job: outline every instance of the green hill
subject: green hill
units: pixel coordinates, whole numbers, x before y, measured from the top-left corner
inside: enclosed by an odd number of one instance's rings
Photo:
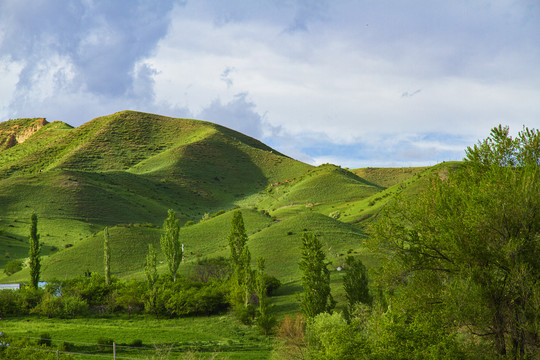
[[[113,275],[121,277],[142,277],[148,242],[158,249],[160,229],[169,209],[174,209],[183,223],[192,220],[196,224],[183,227],[181,236],[186,246],[186,262],[179,271],[188,274],[199,257],[229,256],[226,239],[232,215],[230,209],[242,208],[253,256],[265,256],[268,272],[291,284],[298,280],[299,245],[303,230],[317,232],[327,246],[329,259],[337,266],[348,253],[360,254],[368,265],[373,261],[363,247],[364,238],[363,227],[396,193],[407,192],[413,194],[425,185],[424,179],[433,172],[445,170],[449,164],[441,164],[439,170],[425,168],[349,170],[330,164],[314,167],[292,159],[245,135],[215,124],[198,120],[173,118],[131,111],[124,111],[107,116],[99,117],[77,128],[58,122],[47,123],[38,119],[11,120],[0,124],[0,139],[16,138],[19,130],[26,134],[8,146],[0,148],[0,269],[10,260],[27,258],[30,214],[37,212],[39,219],[38,228],[43,246],[43,278],[76,276],[88,271],[103,271],[103,227],[110,227]],[[0,274],[1,281],[19,281],[29,278],[26,269],[9,277]]]

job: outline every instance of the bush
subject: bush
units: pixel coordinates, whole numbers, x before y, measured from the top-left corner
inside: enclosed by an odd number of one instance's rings
[[[264,274],[264,278],[266,286],[266,292],[268,296],[271,296],[280,286],[281,288],[281,283],[276,277],[266,274]]]
[[[234,305],[233,311],[236,318],[244,324],[247,325],[251,325],[255,317],[256,313],[256,309],[253,305],[249,304],[246,306],[241,303],[239,304]]]
[[[65,342],[65,341],[61,343],[58,350],[65,352],[69,352],[74,350],[74,344],[69,342]]]
[[[42,333],[41,335],[40,333],[40,338],[38,341],[38,345],[46,346],[50,347],[52,342],[51,337],[49,333]]]
[[[335,211],[331,213],[330,212],[329,217],[330,217],[334,219],[339,219],[341,215],[341,212],[339,211]]]
[[[100,337],[97,340],[99,351],[107,351],[110,349],[112,353],[112,348],[114,341],[112,338]]]
[[[22,270],[22,262],[18,260],[10,260],[6,265],[4,269],[4,273],[8,276],[9,276],[21,270]]]
[[[143,345],[143,341],[140,339],[134,339],[134,340],[130,342],[128,346],[135,347],[142,347]]]
[[[22,314],[19,299],[19,292],[11,290],[0,290],[0,313],[3,316],[14,316]]]

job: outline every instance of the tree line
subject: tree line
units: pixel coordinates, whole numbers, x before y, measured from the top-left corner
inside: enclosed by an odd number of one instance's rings
[[[304,236],[301,261],[303,292],[301,306],[302,314],[286,318],[277,330],[279,343],[275,356],[280,359],[482,359],[537,359],[540,355],[540,131],[525,128],[513,139],[507,127],[498,126],[492,130],[489,137],[466,150],[466,157],[458,170],[434,174],[424,191],[414,196],[403,193],[379,215],[369,228],[369,247],[380,259],[380,266],[372,269],[370,286],[366,287],[365,269],[355,259],[346,266],[345,287],[348,303],[344,313],[333,312],[334,304],[329,285],[329,274],[320,242],[311,236]]]

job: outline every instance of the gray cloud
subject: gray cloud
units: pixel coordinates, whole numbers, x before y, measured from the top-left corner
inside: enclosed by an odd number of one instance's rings
[[[17,114],[32,109],[34,104],[43,105],[43,94],[37,98],[32,97],[32,89],[40,86],[51,87],[54,94],[84,92],[92,96],[117,97],[133,95],[144,98],[152,98],[152,87],[148,88],[148,94],[142,94],[144,88],[140,86],[145,80],[148,86],[151,75],[151,70],[143,65],[136,71],[135,66],[140,60],[152,53],[158,42],[167,32],[170,21],[169,14],[177,0],[159,1],[113,1],[105,0],[83,1],[64,1],[58,0],[40,1],[22,0],[0,2],[0,32],[4,34],[0,39],[0,53],[11,61],[22,64],[14,97],[9,107],[10,112]]]
[[[217,123],[256,138],[262,138],[265,130],[264,115],[259,114],[256,110],[256,105],[248,99],[248,93],[240,93],[235,95],[233,99],[229,102],[224,104],[219,98],[215,100],[198,114],[198,118]]]
[[[412,97],[418,94],[422,91],[422,89],[418,89],[410,93],[407,91],[402,93],[401,97],[404,98],[408,97]]]
[[[227,86],[227,88],[229,88],[233,85],[233,81],[230,76],[232,72],[236,71],[237,70],[233,67],[227,67],[222,73],[220,76],[220,80],[224,82]]]

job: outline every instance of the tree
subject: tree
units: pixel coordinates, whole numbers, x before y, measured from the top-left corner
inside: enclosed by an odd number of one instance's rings
[[[38,220],[37,216],[34,212],[31,217],[30,239],[29,260],[30,274],[31,280],[31,284],[34,289],[38,289],[38,283],[39,283],[41,263],[40,256],[41,247],[39,241],[40,236],[37,232],[37,224]]]
[[[276,323],[275,317],[274,317],[268,313],[268,300],[266,278],[264,271],[265,267],[265,262],[264,258],[260,257],[257,260],[257,269],[255,283],[255,290],[258,297],[259,302],[258,311],[258,316],[255,322],[266,336],[271,332]]]
[[[231,223],[231,229],[228,238],[229,247],[231,252],[231,261],[233,269],[233,282],[234,288],[232,290],[234,301],[238,302],[243,301],[245,307],[249,306],[249,301],[251,296],[253,277],[253,272],[251,268],[251,257],[250,252],[247,246],[247,236],[241,211],[237,210],[233,215]]]
[[[153,289],[154,285],[157,280],[157,265],[156,254],[154,248],[152,244],[148,244],[148,253],[146,259],[145,274],[148,286],[149,289]]]
[[[323,312],[330,312],[335,306],[335,302],[330,291],[330,273],[327,267],[326,258],[322,248],[322,244],[315,235],[305,232],[302,238],[302,247],[301,251],[302,257],[299,266],[302,273],[302,280],[303,292],[300,306],[302,311],[307,318],[312,318],[316,315]]]
[[[367,270],[360,258],[356,258],[352,256],[348,256],[346,259],[345,274],[343,278],[343,282],[349,309],[350,310],[355,304],[360,303],[371,305],[372,301],[372,298],[369,292],[368,283],[369,283]]]
[[[110,280],[110,266],[111,256],[109,242],[109,234],[108,227],[105,227],[104,232],[104,265],[105,277],[105,281],[107,285],[110,285],[111,281]]]
[[[171,209],[169,209],[168,216],[163,225],[164,233],[161,237],[160,242],[162,251],[166,258],[169,270],[174,281],[176,281],[176,276],[178,268],[182,258],[181,246],[179,238],[180,228],[180,223],[178,219],[176,219],[176,213]]]
[[[525,129],[514,140],[509,134],[509,128],[500,126],[491,131],[490,137],[467,150],[465,162],[461,168],[447,174],[437,174],[423,193],[413,198],[402,197],[386,211],[372,230],[372,247],[388,259],[382,267],[383,272],[379,280],[398,294],[403,307],[411,312],[437,314],[437,318],[447,323],[438,325],[461,331],[466,328],[475,340],[486,341],[501,356],[516,358],[532,358],[538,355],[539,342],[540,300],[540,131]]]

